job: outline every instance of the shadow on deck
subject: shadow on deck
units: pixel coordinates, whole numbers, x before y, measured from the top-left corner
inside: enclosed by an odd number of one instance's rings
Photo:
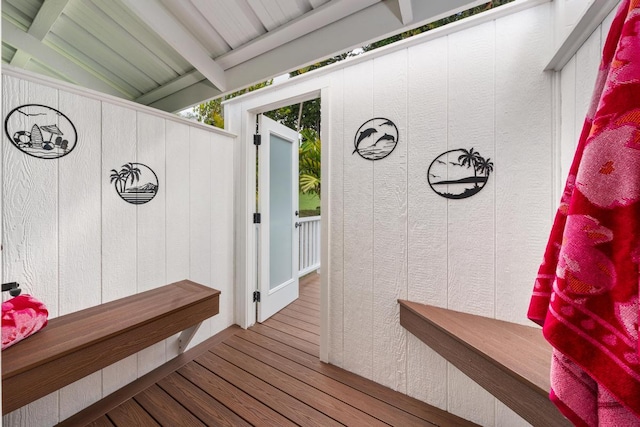
[[[319,361],[320,276],[313,272],[300,280],[300,298],[262,324],[257,324],[247,330],[231,327],[58,425],[69,426],[88,425],[95,426],[194,426],[215,425],[238,426],[329,426],[336,425],[461,426],[474,424],[341,369]]]

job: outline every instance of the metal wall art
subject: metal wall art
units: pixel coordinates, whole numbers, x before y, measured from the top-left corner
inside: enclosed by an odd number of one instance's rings
[[[468,150],[461,148],[447,151],[443,153],[433,160],[428,170],[428,182],[434,192],[443,197],[450,199],[463,199],[472,196],[480,191],[486,184],[490,175],[494,168],[490,158],[484,159],[480,154],[472,148]]]
[[[114,184],[115,189],[121,198],[127,202],[133,204],[143,204],[148,202],[154,198],[158,191],[159,185],[157,176],[153,170],[144,164],[132,162],[122,166],[120,170],[111,169],[110,182]]]
[[[13,109],[5,118],[5,132],[9,139],[18,149],[31,156],[46,159],[53,159],[65,156],[75,148],[77,140],[76,128],[67,116],[55,109],[44,105],[36,104],[26,104]]]
[[[362,158],[373,161],[382,159],[388,156],[395,148],[398,142],[398,130],[395,124],[389,119],[378,117],[369,120],[360,126],[354,138],[354,144],[355,148],[352,154],[358,153]]]

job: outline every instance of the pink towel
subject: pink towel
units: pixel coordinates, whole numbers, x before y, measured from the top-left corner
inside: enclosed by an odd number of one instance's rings
[[[35,333],[47,325],[48,321],[48,312],[44,304],[29,295],[21,295],[2,303],[2,350],[3,350]]]
[[[640,0],[623,0],[617,13],[605,44],[594,95],[583,129],[561,202],[534,288],[528,315],[530,319],[543,326],[543,334],[554,348],[551,372],[551,399],[576,426],[640,426],[640,351],[638,345],[640,238]]]

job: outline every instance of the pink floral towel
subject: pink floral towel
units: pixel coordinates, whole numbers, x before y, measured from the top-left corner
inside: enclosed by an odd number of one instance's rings
[[[48,321],[48,311],[43,303],[34,298],[29,295],[21,295],[2,303],[2,350],[3,350],[35,333],[47,325]]]
[[[544,335],[554,348],[551,372],[551,398],[557,406],[576,426],[640,426],[640,354],[638,344],[640,237],[640,0],[623,0],[611,27],[604,49],[593,99],[582,131],[577,150],[534,287],[528,314],[529,318],[542,326]]]

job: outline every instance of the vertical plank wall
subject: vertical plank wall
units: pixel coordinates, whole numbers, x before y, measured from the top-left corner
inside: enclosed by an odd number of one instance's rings
[[[553,47],[552,4],[547,3],[501,18],[388,53],[335,71],[330,74],[331,213],[330,306],[330,362],[483,425],[528,425],[523,420],[414,337],[398,327],[398,297],[527,325],[526,313],[533,282],[546,242],[553,214],[552,185],[553,170],[552,95],[551,75],[543,71]],[[465,200],[447,200],[435,194],[428,185],[427,168],[438,155],[453,148],[473,148],[495,165],[485,189]],[[353,136],[361,124],[375,116],[393,120],[399,128],[399,145],[389,157],[373,163],[353,154]]]
[[[190,346],[195,345],[233,323],[233,137],[162,113],[73,88],[60,87],[46,79],[4,74],[2,110],[7,113],[17,106],[29,103],[43,104],[58,109],[70,118],[78,132],[78,145],[69,155],[55,160],[36,159],[15,148],[3,133],[2,156],[2,185],[3,199],[2,222],[2,274],[5,281],[19,281],[24,291],[44,301],[52,318],[185,279],[190,279],[221,290],[220,314],[204,322]],[[157,367],[178,354],[178,342],[174,336],[2,417],[4,424],[14,426],[46,426],[55,424]],[[159,193],[149,203],[137,206],[126,203],[119,197],[109,179],[111,169],[118,169],[127,162],[140,162],[152,168],[159,178]]]
[[[561,87],[561,112],[560,170],[561,185],[563,190],[575,152],[580,135],[593,93],[603,47],[616,12],[618,8],[616,6],[591,35],[564,67],[560,73]]]

